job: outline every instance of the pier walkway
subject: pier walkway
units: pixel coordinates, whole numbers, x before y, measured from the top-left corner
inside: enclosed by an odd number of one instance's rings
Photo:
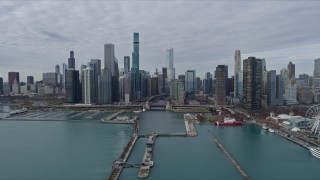
[[[119,176],[122,171],[122,169],[128,167],[127,162],[127,160],[138,138],[139,130],[139,124],[137,120],[137,117],[135,117],[134,124],[134,131],[132,136],[130,140],[124,149],[118,160],[116,160],[113,164],[112,169],[106,178],[108,180],[116,180],[120,177]]]
[[[250,178],[241,167],[231,155],[227,150],[218,140],[214,135],[213,133],[208,130],[209,135],[210,137],[217,145],[223,152],[225,155],[234,166],[236,169],[244,179],[249,180]]]
[[[138,177],[141,178],[147,178],[149,175],[150,168],[153,167],[152,154],[153,156],[153,148],[155,140],[157,136],[157,134],[152,134],[149,138],[147,143],[146,144],[147,146],[143,157],[142,164],[138,173]]]

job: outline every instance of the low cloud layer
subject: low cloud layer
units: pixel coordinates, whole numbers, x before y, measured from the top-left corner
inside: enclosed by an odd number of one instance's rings
[[[296,64],[296,73],[313,73],[313,60],[319,57],[320,42],[318,17],[320,17],[320,4],[316,1],[264,1],[260,2],[244,1],[152,1],[92,1],[88,2],[82,1],[0,1],[0,77],[7,81],[7,71],[21,71],[20,80],[25,81],[27,75],[34,75],[37,80],[41,80],[42,72],[53,72],[55,64],[67,63],[70,49],[75,51],[77,69],[82,64],[86,64],[89,60],[97,58],[103,60],[103,44],[108,43],[115,43],[115,53],[121,68],[123,64],[123,56],[132,54],[132,46],[133,32],[140,32],[140,68],[154,73],[156,67],[160,68],[166,64],[166,49],[172,46],[174,50],[175,67],[178,74],[182,74],[188,69],[196,69],[198,76],[203,77],[206,72],[213,72],[217,64],[227,64],[229,68],[229,76],[233,75],[233,57],[235,49],[241,49],[243,59],[249,56],[254,56],[267,59],[267,69],[279,70],[291,61]]]

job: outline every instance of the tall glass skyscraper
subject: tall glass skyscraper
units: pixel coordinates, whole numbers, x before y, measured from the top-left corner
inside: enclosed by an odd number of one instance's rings
[[[132,65],[132,72],[137,73],[135,72],[139,72],[139,33],[135,32],[134,31],[133,38],[133,45],[132,60],[133,60]]]
[[[75,63],[74,52],[72,51],[70,51],[70,58],[68,60],[68,69],[73,70],[75,70]]]
[[[141,98],[141,74],[139,71],[139,33],[135,32],[134,31],[133,38],[133,47],[132,58],[131,79],[131,95],[133,96],[132,100],[137,100]]]
[[[174,59],[173,48],[171,48],[167,50],[167,71],[168,75],[167,79],[169,83],[170,81],[175,79],[175,74],[174,63]]]
[[[185,74],[185,92],[190,95],[191,94],[195,94],[197,85],[196,82],[196,71],[194,70],[187,70],[187,72]]]
[[[243,77],[239,77],[239,72],[241,72],[241,57],[240,50],[236,50],[235,52],[234,59],[234,95],[235,97],[239,97],[239,89],[240,87],[238,86],[242,86],[242,82],[240,85],[240,78],[243,79],[241,78]]]
[[[130,70],[130,56],[124,56],[124,72],[125,74],[129,72]]]

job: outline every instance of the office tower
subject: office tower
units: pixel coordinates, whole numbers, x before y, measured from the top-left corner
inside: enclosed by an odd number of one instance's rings
[[[140,70],[141,78],[141,98],[147,97],[149,93],[148,90],[148,77],[150,76],[149,73],[149,72],[142,70]]]
[[[167,81],[170,82],[170,81],[175,79],[175,75],[174,60],[173,48],[169,48],[171,49],[167,49],[167,57],[166,55],[167,61],[167,77],[168,77]]]
[[[162,72],[163,78],[168,78],[168,74],[167,69],[166,67],[162,67]]]
[[[185,74],[185,93],[188,95],[193,95],[195,94],[197,90],[196,87],[197,89],[196,78],[196,71],[194,70],[187,70]]]
[[[3,84],[3,95],[7,96],[10,95],[11,89],[10,90],[11,86],[8,82],[4,83]]]
[[[99,89],[98,82],[98,77],[100,76],[101,72],[101,60],[99,59],[91,59],[91,62],[87,65],[91,68],[92,72],[92,98],[91,103],[98,104],[98,91],[99,93],[98,87]]]
[[[124,91],[125,87],[125,75],[127,74],[124,74],[120,76],[119,79],[119,94],[120,102],[124,102],[125,100],[125,89]]]
[[[171,101],[177,104],[183,105],[184,103],[185,96],[184,91],[184,83],[179,79],[175,80],[172,80],[170,83],[170,95]]]
[[[20,85],[16,79],[15,79],[13,84],[12,85],[12,93],[15,94],[20,94]]]
[[[110,69],[108,68],[106,68],[101,70],[101,73],[99,77],[99,96],[98,100],[99,104],[111,104],[112,92],[111,88],[112,82],[112,74]]]
[[[86,67],[86,68],[82,70],[83,77],[83,81],[84,93],[83,91],[84,97],[83,95],[84,103],[87,104],[91,104],[93,101],[93,95],[94,91],[93,84],[93,69],[92,71],[91,67]]]
[[[73,70],[75,70],[75,63],[74,52],[72,51],[70,51],[70,58],[68,58],[68,69]]]
[[[141,75],[139,69],[139,33],[135,32],[133,35],[133,49],[132,56],[131,81],[131,90],[132,98],[133,100],[137,100],[141,98]]]
[[[53,72],[49,72],[47,73],[43,73],[42,75],[43,79],[43,83],[46,85],[53,87],[56,87],[58,82],[58,81],[57,77],[58,79],[57,73]]]
[[[27,83],[28,85],[33,84],[34,84],[34,77],[32,76],[27,76]]]
[[[262,73],[262,61],[261,59],[257,59],[254,57],[249,57],[243,61],[243,101],[247,109],[257,110],[261,109],[261,93]]]
[[[86,67],[87,69],[87,65],[82,64],[80,67],[80,70],[79,74],[80,72],[79,86],[81,90],[80,92],[82,97],[84,97],[85,94],[83,93],[85,92],[84,89],[84,82],[83,84],[84,80],[84,76],[83,71]],[[84,104],[84,99],[83,98],[81,99]]]
[[[315,92],[320,92],[320,58],[316,59],[315,58],[314,63],[313,79],[313,88]]]
[[[237,94],[238,98],[242,99],[243,95],[243,72],[241,71],[240,70],[237,74],[237,79],[238,77],[237,84],[237,92],[238,90]]]
[[[8,81],[11,86],[13,84],[16,79],[17,83],[20,83],[19,76],[19,72],[8,72]]]
[[[227,82],[228,78],[228,66],[226,65],[219,65],[216,67],[215,76],[216,81],[215,96],[215,104],[218,105],[226,105],[227,101],[226,100]]]
[[[178,75],[178,79],[180,79],[184,84],[185,82],[185,75]]]
[[[62,80],[62,85],[64,89],[65,87],[65,75],[66,73],[65,72],[68,68],[67,64],[63,63],[62,66],[62,77],[63,75]]]
[[[277,105],[284,105],[284,95],[285,91],[284,78],[280,75],[276,75],[276,101]]]
[[[79,71],[71,69],[67,69],[69,70],[66,70],[66,77],[65,81],[66,89],[66,102],[69,103],[77,103],[81,101],[81,91],[79,87],[80,87],[79,75]]]
[[[130,70],[130,56],[124,56],[124,73],[128,73]]]
[[[110,69],[112,76],[116,73],[114,71],[115,67],[114,69],[115,63],[115,57],[114,48],[114,44],[112,44],[108,43],[110,44],[105,44],[104,47],[104,66],[105,70],[106,68]]]
[[[277,104],[276,101],[276,71],[274,70],[270,70],[269,72],[268,70],[267,77],[267,104],[273,106]]]
[[[226,94],[228,96],[232,96],[234,89],[234,76],[230,77],[232,78],[227,78]]]
[[[205,79],[203,81],[203,87],[204,97],[207,97],[211,94],[212,90],[212,76],[210,72],[207,72],[205,75]]]
[[[158,77],[152,77],[150,80],[150,92],[151,96],[157,95],[158,93]]]
[[[55,67],[55,73],[60,74],[60,66],[57,64]]]
[[[111,101],[114,102],[118,102],[119,100],[119,75],[118,62],[115,56],[114,48],[114,44],[110,44],[110,43],[104,45],[104,63],[105,61],[104,67],[105,69],[109,69],[111,72],[112,77],[111,80],[112,88],[111,97],[112,97]]]
[[[162,92],[160,92],[161,93],[163,92],[164,94],[164,92],[167,93],[171,90],[170,89],[168,82],[168,72],[167,67],[162,67],[162,69],[163,83],[162,81],[163,87]]]
[[[292,82],[289,78],[289,70],[287,69],[281,69],[280,73],[284,80],[285,90],[285,103],[288,105],[297,104],[297,86],[298,85],[290,83]]]
[[[239,79],[242,77],[239,77],[239,72],[241,72],[241,55],[240,50],[236,50],[235,52],[234,59],[234,88],[233,92],[234,90],[234,95],[235,97],[239,97],[239,90],[238,90],[242,84],[240,84]]]
[[[196,81],[196,88],[197,90],[201,90],[202,88],[202,81],[199,76],[198,78],[197,76]]]
[[[131,90],[131,76],[130,71],[129,73],[124,75],[124,100],[126,105],[127,105],[132,101]]]
[[[290,61],[288,65],[289,75],[289,79],[293,81],[294,83],[295,75],[295,64],[294,64]]]
[[[167,92],[166,88],[168,87],[169,88],[167,84],[166,86],[166,82],[163,75],[161,74],[160,74],[157,76],[158,80],[158,92],[157,90],[158,94],[161,94],[165,88],[165,92]]]
[[[261,59],[262,63],[262,78],[261,91],[261,95],[267,95],[267,75],[268,71],[266,69],[266,61],[265,59]]]
[[[3,93],[3,79],[4,78],[0,77],[0,95],[3,95],[4,91]]]

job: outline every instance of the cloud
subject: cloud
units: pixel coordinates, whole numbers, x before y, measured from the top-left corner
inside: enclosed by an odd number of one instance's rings
[[[140,32],[140,68],[151,72],[155,71],[155,65],[159,69],[166,64],[166,49],[171,47],[171,42],[174,49],[175,65],[177,75],[183,73],[188,69],[196,69],[199,76],[203,77],[206,72],[213,72],[218,64],[228,64],[230,77],[233,71],[233,55],[235,49],[241,49],[243,60],[249,55],[267,59],[267,69],[274,69],[279,70],[291,61],[296,64],[296,73],[313,72],[313,59],[319,58],[320,38],[318,31],[320,25],[318,21],[320,4],[314,1],[262,1],[257,2],[251,1],[171,1],[112,1],[51,1],[0,1],[0,76],[7,80],[7,72],[11,70],[21,71],[20,79],[25,80],[27,75],[34,75],[39,81],[43,72],[53,71],[56,64],[66,63],[71,49],[75,51],[77,69],[82,64],[86,64],[90,59],[97,58],[103,60],[103,44],[108,43],[114,43],[116,56],[119,62],[119,67],[123,67],[123,56],[131,55],[133,47],[132,46],[133,32]]]

